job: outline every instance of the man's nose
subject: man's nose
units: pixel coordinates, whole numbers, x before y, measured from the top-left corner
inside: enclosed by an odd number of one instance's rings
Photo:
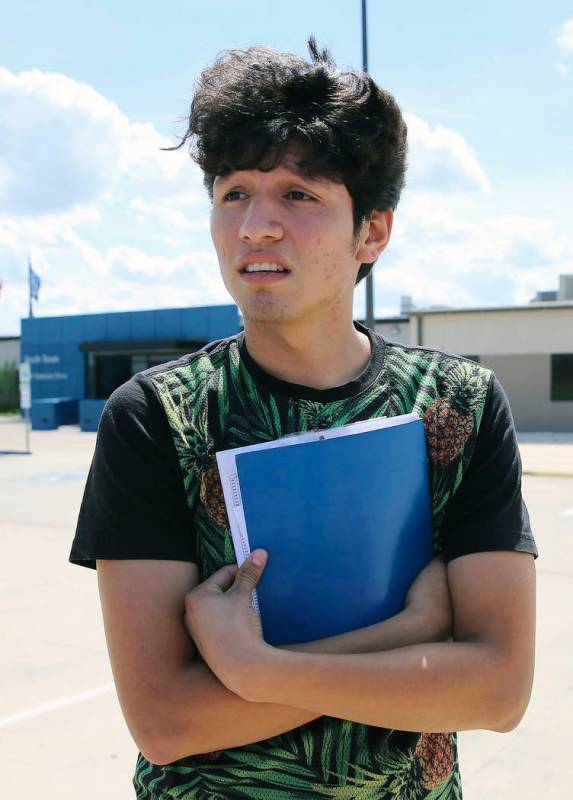
[[[239,231],[240,238],[245,241],[254,242],[267,239],[281,239],[284,233],[282,225],[278,217],[276,206],[271,202],[263,197],[251,197],[245,208],[245,213]]]

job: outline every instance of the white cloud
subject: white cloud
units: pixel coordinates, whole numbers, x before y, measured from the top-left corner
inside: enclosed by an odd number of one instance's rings
[[[555,64],[555,68],[564,78],[568,73],[568,69],[566,65],[560,62],[559,62]]]
[[[139,248],[122,245],[102,249],[82,237],[70,226],[61,228],[56,235],[47,228],[36,225],[35,245],[29,247],[34,268],[42,278],[39,301],[35,304],[36,312],[43,316],[66,314],[217,304],[232,302],[220,276],[217,259],[213,250],[199,248],[169,255],[153,255]],[[13,334],[19,332],[19,319],[27,314],[26,253],[21,251],[20,242],[23,226],[4,226],[0,227],[0,258],[4,288],[0,304],[0,334]]]
[[[220,281],[218,263],[214,252],[209,250],[199,251],[189,254],[182,254],[172,257],[150,255],[140,250],[126,246],[110,248],[106,256],[106,270],[114,277],[125,277],[136,276],[142,278],[151,278],[160,282],[162,279],[191,273],[200,281],[204,288],[214,288],[211,277]]]
[[[408,126],[409,156],[409,166],[407,176],[408,184],[411,188],[438,191],[478,191],[486,193],[490,191],[489,181],[474,151],[460,133],[438,124],[433,128],[424,120],[412,114],[404,114]]]
[[[136,221],[145,224],[159,220],[172,228],[176,228],[190,230],[209,230],[209,221],[206,215],[199,219],[190,219],[188,214],[176,208],[169,206],[164,203],[150,203],[140,197],[132,198],[130,205],[137,212],[141,212],[136,217]]]
[[[563,25],[557,38],[557,43],[560,48],[567,53],[573,53],[573,18],[569,18]]]
[[[527,303],[539,289],[557,287],[559,274],[573,271],[573,236],[560,234],[556,224],[544,218],[521,215],[463,217],[456,208],[454,199],[444,194],[438,198],[429,192],[406,199],[396,216],[396,224],[388,250],[383,254],[375,268],[376,298],[377,306],[387,305],[392,298],[396,314],[401,294],[410,294],[418,308],[439,305],[460,306],[483,305],[498,305],[510,302]]]
[[[121,142],[117,126],[122,116],[117,108],[87,86],[82,86],[61,75],[45,74],[35,70],[17,75],[0,68],[0,100],[2,107],[0,130],[0,150],[3,160],[2,168],[3,174],[1,203],[4,210],[22,214],[65,211],[79,204],[89,203],[111,187],[121,154]]]
[[[199,187],[200,177],[184,151],[164,152],[159,149],[172,144],[149,124],[131,123],[115,104],[87,85],[79,83],[64,75],[31,70],[17,75],[0,67],[0,204],[4,212],[29,215],[62,212],[112,196],[125,183],[130,187],[145,185],[150,192],[182,191],[192,183]]]
[[[34,70],[17,75],[0,68],[0,278],[5,283],[0,305],[0,334],[17,333],[20,317],[27,313],[26,267],[28,251],[42,280],[37,312],[44,315],[128,308],[230,302],[209,247],[208,229],[209,208],[199,169],[192,163],[186,151],[164,152],[160,148],[173,144],[149,124],[131,122],[116,105],[90,87],[63,75]],[[167,281],[176,276],[183,279],[183,286],[172,288]]]

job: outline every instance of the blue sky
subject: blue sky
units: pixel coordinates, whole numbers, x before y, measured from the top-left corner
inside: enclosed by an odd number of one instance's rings
[[[47,315],[229,302],[208,234],[208,205],[202,192],[201,177],[184,153],[160,153],[159,146],[174,142],[190,102],[194,79],[220,50],[257,43],[305,54],[308,35],[313,33],[343,68],[361,66],[360,2],[288,2],[152,3],[102,0],[98,3],[0,1],[0,277],[0,335],[18,334],[20,317],[27,313],[26,260],[29,251],[43,283],[35,313]],[[559,273],[573,271],[573,234],[571,230],[573,155],[573,6],[556,0],[543,3],[483,0],[478,5],[449,2],[395,4],[369,0],[369,69],[375,80],[394,93],[407,117],[411,145],[409,181],[398,210],[393,242],[375,268],[376,313],[396,313],[401,294],[411,294],[418,306],[527,302],[538,289],[556,288]],[[363,314],[363,288],[356,291],[355,315]]]

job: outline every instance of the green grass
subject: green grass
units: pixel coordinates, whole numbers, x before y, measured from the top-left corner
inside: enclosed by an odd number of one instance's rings
[[[18,369],[15,363],[11,362],[12,363],[0,365],[0,413],[4,414],[9,413],[17,413],[20,400],[19,393],[19,382]]]

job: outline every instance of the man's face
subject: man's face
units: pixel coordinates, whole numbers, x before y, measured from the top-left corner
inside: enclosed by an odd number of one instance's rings
[[[343,184],[324,179],[308,179],[298,172],[295,162],[302,157],[289,150],[280,164],[270,172],[255,170],[236,171],[225,177],[217,177],[214,182],[211,232],[225,285],[247,320],[272,323],[309,320],[329,321],[352,309],[352,297],[360,261],[356,259],[351,196]],[[246,272],[246,266],[252,262],[283,265],[289,272]]]

